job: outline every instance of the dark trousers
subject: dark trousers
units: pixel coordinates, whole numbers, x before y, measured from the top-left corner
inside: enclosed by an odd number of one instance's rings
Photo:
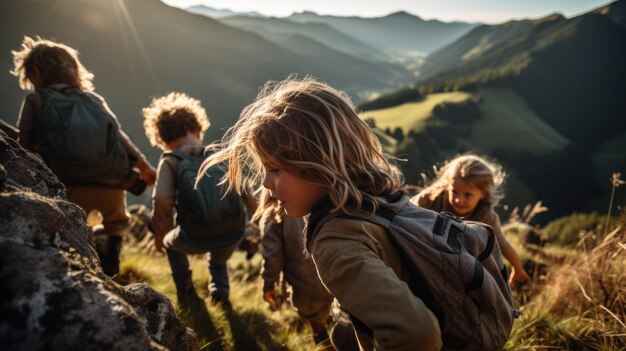
[[[206,253],[206,259],[208,270],[211,276],[209,286],[209,290],[212,296],[217,296],[227,298],[229,293],[229,282],[227,266],[227,261],[238,246],[238,242],[224,248],[209,250],[209,251],[190,246],[181,240],[179,226],[168,233],[164,238],[163,242],[164,246],[167,250],[167,255],[172,272],[173,279],[177,286],[181,286],[191,280],[191,271],[189,268],[188,254],[199,254]]]

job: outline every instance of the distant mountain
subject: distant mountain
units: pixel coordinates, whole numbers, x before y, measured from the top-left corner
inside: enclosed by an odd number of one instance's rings
[[[593,12],[608,16],[610,18],[617,24],[626,27],[626,2],[622,1],[616,1],[604,6],[598,8]]]
[[[397,66],[384,62],[362,62],[358,65],[350,65],[349,63],[354,60],[354,56],[337,51],[335,51],[321,43],[306,36],[300,35],[293,35],[288,37],[283,41],[278,44],[306,57],[317,64],[309,67],[312,72],[320,70],[323,70],[323,66],[330,66],[343,67],[342,71],[335,73],[334,79],[346,82],[344,89],[348,91],[361,91],[361,94],[354,96],[362,100],[366,100],[370,94],[375,94],[377,89],[367,90],[355,81],[351,84],[355,77],[361,74],[365,71],[376,71],[385,76],[385,80],[381,82],[382,86],[390,87],[396,85],[397,82],[404,81],[408,78],[406,71],[397,69]]]
[[[430,20],[426,21],[418,17],[403,11],[394,13],[387,16],[374,18],[346,17],[320,15],[308,11],[307,12],[295,13],[287,18],[292,21],[304,23],[325,23],[361,41],[386,52],[411,51],[430,52],[460,37],[478,24],[459,22],[453,22],[447,23],[436,20]]]
[[[610,134],[626,129],[626,119],[619,117],[626,115],[626,106],[619,97],[626,97],[626,28],[616,24],[611,17],[593,11],[567,20],[560,16],[550,16],[543,19],[518,24],[517,33],[507,36],[491,47],[465,60],[461,58],[476,50],[478,45],[463,52],[468,46],[462,47],[467,42],[480,43],[492,33],[509,28],[509,23],[499,28],[488,27],[485,35],[479,36],[482,27],[478,28],[449,46],[434,54],[435,58],[428,58],[424,66],[430,68],[433,62],[457,62],[447,68],[438,66],[439,73],[420,82],[420,86],[433,89],[470,88],[487,84],[509,86],[522,95],[541,117],[567,137],[582,142],[588,146],[594,146]],[[589,116],[594,116],[594,130],[588,130]],[[447,52],[451,56],[442,56]]]
[[[440,73],[452,70],[478,58],[490,49],[521,33],[529,30],[543,23],[549,23],[557,21],[565,21],[565,17],[555,14],[536,20],[520,20],[507,22],[503,24],[491,25],[483,25],[475,28],[454,42],[428,55],[420,70],[419,80],[423,81]]]
[[[265,16],[258,12],[253,11],[251,12],[237,12],[227,9],[217,9],[203,5],[194,5],[186,8],[187,11],[192,13],[199,14],[209,17],[217,19],[230,17],[235,16],[243,16],[263,18]]]
[[[20,103],[27,93],[18,88],[17,80],[8,73],[12,68],[10,51],[17,49],[24,35],[53,38],[79,49],[83,63],[95,74],[96,91],[105,97],[127,131],[142,149],[146,150],[154,162],[159,152],[149,146],[143,130],[140,109],[148,104],[151,97],[173,91],[182,91],[200,99],[207,110],[212,123],[206,138],[208,142],[216,140],[236,121],[242,108],[253,100],[260,85],[271,79],[282,79],[292,73],[303,75],[312,74],[338,88],[345,90],[357,100],[364,93],[388,90],[408,83],[412,76],[400,67],[389,65],[375,65],[368,61],[345,55],[319,44],[314,55],[287,48],[267,40],[256,34],[229,26],[212,19],[167,6],[158,0],[109,1],[91,0],[66,0],[61,2],[55,1],[39,1],[36,6],[26,1],[0,1],[0,10],[3,20],[3,29],[0,35],[0,71],[4,72],[0,77],[0,117],[11,123],[16,121]]]
[[[510,22],[499,25],[478,27],[448,46],[432,53],[423,64],[426,76],[413,86],[362,105],[384,110],[376,113],[387,116],[400,111],[408,115],[426,116],[427,127],[412,132],[396,150],[410,160],[428,160],[413,166],[413,174],[429,170],[429,165],[459,153],[474,151],[488,153],[504,163],[514,179],[513,193],[533,194],[534,200],[542,200],[550,209],[548,216],[558,216],[575,211],[605,211],[610,189],[609,178],[611,172],[626,172],[626,103],[626,29],[619,20],[626,15],[626,0],[622,0],[573,18],[551,15],[540,19]],[[424,103],[430,101],[432,93],[454,91],[471,93],[482,118],[459,124],[438,116],[436,106],[424,113]],[[537,149],[539,142],[528,136],[534,129],[544,140],[561,140],[556,148]],[[363,113],[366,118],[370,113],[377,120],[375,111]],[[424,148],[434,151],[425,154],[418,153]],[[442,104],[438,111],[451,110]],[[463,121],[464,113],[459,113],[456,118]]]
[[[377,48],[350,36],[325,23],[298,23],[287,19],[277,18],[257,18],[246,16],[232,16],[234,17],[220,18],[221,22],[235,27],[251,31],[256,33],[271,41],[278,42],[283,42],[290,37],[294,35],[307,37],[315,40],[322,44],[344,53],[354,56],[374,60],[383,60],[387,55]]]

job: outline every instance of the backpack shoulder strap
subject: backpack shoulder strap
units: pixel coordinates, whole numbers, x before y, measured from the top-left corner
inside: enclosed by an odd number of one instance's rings
[[[367,221],[378,225],[388,230],[390,230],[393,221],[395,217],[411,200],[402,192],[400,191],[388,197],[389,201],[378,206],[377,210],[374,213],[371,206],[365,206],[359,211],[351,215],[347,215],[337,212],[331,212],[334,207],[331,201],[327,198],[318,204],[312,211],[307,223],[306,242],[306,249],[310,251],[313,240],[323,225],[334,218],[355,218]],[[364,323],[346,309],[342,307],[341,308],[348,316],[353,327],[360,332],[372,337],[372,330]],[[393,244],[393,237],[391,241]]]
[[[73,94],[80,93],[84,93],[82,94],[86,93],[80,89],[76,87],[70,86],[66,86],[58,89],[53,87],[47,86],[35,92],[40,95],[41,95],[42,98],[57,94],[57,95],[61,94],[62,95],[69,96]]]
[[[161,154],[161,158],[169,157],[173,157],[178,159],[180,160],[184,159],[188,157],[188,154],[178,150],[174,150],[176,151],[166,151]]]
[[[394,218],[405,206],[411,200],[403,192],[400,191],[388,197],[388,202],[381,204],[374,213],[371,206],[365,206],[359,211],[351,215],[347,215],[336,211],[332,212],[334,206],[328,197],[315,206],[310,215],[307,222],[306,239],[307,250],[309,251],[316,235],[324,224],[334,218],[338,217],[362,219],[389,229]]]
[[[36,91],[35,94],[38,95],[40,102],[39,106],[39,110],[43,109],[43,105],[47,100],[47,99],[56,94],[58,94],[58,90],[48,87],[44,88]]]
[[[180,160],[194,158],[201,158],[199,157],[205,158],[207,155],[203,152],[201,152],[196,155],[191,154],[181,150],[175,150],[171,151],[166,151],[161,154],[161,157],[165,157],[169,156],[174,157]]]

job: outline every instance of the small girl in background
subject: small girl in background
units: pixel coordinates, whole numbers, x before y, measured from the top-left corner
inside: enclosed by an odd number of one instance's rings
[[[333,217],[307,236],[306,248],[312,257],[321,281],[346,312],[360,321],[346,329],[350,334],[343,336],[342,340],[358,339],[358,348],[366,350],[440,350],[442,345],[441,332],[437,318],[410,289],[407,283],[413,280],[407,268],[403,268],[399,254],[391,242],[386,228],[349,215],[364,207],[377,208],[400,190],[403,182],[401,172],[382,151],[380,142],[364,121],[360,119],[349,98],[344,94],[321,82],[306,78],[302,80],[288,79],[282,82],[266,84],[254,102],[243,110],[239,120],[225,135],[221,144],[211,146],[217,151],[206,159],[199,173],[225,160],[229,165],[223,181],[239,192],[244,190],[246,178],[261,181],[288,217],[318,216],[324,214],[327,206],[345,216]],[[331,331],[334,346],[339,350],[336,335]]]
[[[263,297],[273,311],[278,309],[281,301],[286,296],[281,296],[280,272],[284,273],[283,278],[292,288],[291,301],[300,316],[309,322],[313,331],[313,337],[316,344],[328,343],[327,323],[329,319],[331,306],[333,299],[320,281],[314,264],[310,257],[304,256],[303,231],[305,223],[302,218],[287,217],[280,207],[277,199],[271,197],[268,190],[264,189],[261,196],[261,204],[252,221],[259,220],[259,225],[262,237],[262,252],[264,261],[262,274],[263,282]]]
[[[505,238],[502,232],[500,220],[494,208],[502,197],[502,186],[506,175],[502,170],[502,166],[475,155],[464,155],[447,162],[437,173],[436,179],[433,183],[410,200],[421,207],[439,212],[446,211],[464,219],[482,222],[489,225],[494,229],[499,247],[504,257],[508,260],[512,267],[512,271],[509,280],[509,284],[527,282],[529,278],[516,251]]]

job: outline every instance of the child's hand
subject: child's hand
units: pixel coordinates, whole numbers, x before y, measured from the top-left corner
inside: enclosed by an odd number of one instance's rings
[[[154,185],[154,184],[156,180],[156,171],[147,161],[143,160],[137,164],[137,168],[139,169],[140,173],[140,179],[149,185]]]
[[[265,291],[263,294],[263,298],[269,305],[269,309],[272,311],[277,311],[279,307],[277,303],[277,298],[276,293],[273,289],[269,291]]]
[[[164,253],[163,244],[163,236],[161,236],[155,235],[154,238],[155,249],[160,253]]]
[[[509,285],[513,286],[515,284],[522,284],[528,282],[530,278],[526,272],[522,269],[521,270],[517,270],[513,267],[512,270],[511,274],[509,278]]]

